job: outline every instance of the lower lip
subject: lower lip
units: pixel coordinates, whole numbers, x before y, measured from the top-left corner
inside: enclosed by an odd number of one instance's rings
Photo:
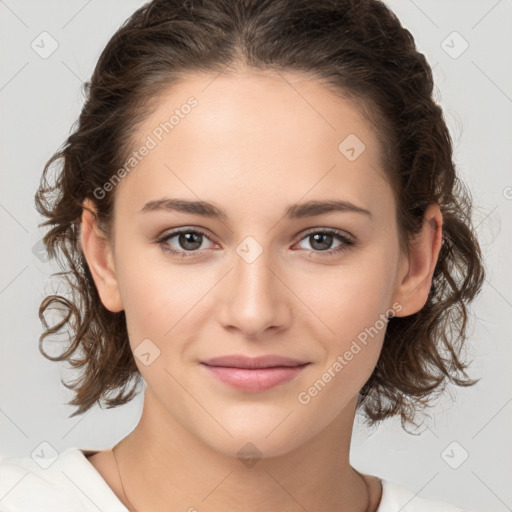
[[[257,392],[264,391],[289,381],[299,374],[309,363],[301,366],[289,367],[284,366],[267,368],[253,369],[236,368],[232,367],[209,366],[202,363],[203,366],[214,376],[221,381],[242,391],[251,392]]]

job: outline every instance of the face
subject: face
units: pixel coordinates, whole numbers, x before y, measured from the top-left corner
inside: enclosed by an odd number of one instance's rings
[[[131,345],[155,413],[182,427],[212,448],[232,456],[248,441],[266,455],[280,455],[311,439],[348,410],[377,363],[384,339],[386,313],[398,314],[402,308],[399,292],[408,267],[400,251],[393,194],[381,168],[380,149],[373,129],[352,104],[332,95],[318,82],[299,74],[247,74],[232,76],[193,75],[166,92],[157,110],[138,128],[136,149],[151,139],[155,144],[116,188],[111,260],[112,277],[110,288],[117,288],[118,299],[105,282],[95,276],[105,306],[125,310]],[[253,357],[272,355],[291,358],[303,366],[257,370],[216,369],[203,364],[206,360],[229,355]],[[160,127],[176,109],[181,109],[174,126],[167,132]],[[186,202],[208,202],[201,208],[185,207]],[[337,202],[338,208],[318,206],[314,203]],[[191,108],[182,108],[192,96],[198,102]],[[175,209],[172,200],[180,200],[181,208]]]

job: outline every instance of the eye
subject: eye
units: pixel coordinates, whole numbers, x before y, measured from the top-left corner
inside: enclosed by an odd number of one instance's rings
[[[315,230],[310,230],[300,241],[308,240],[315,253],[323,253],[323,255],[329,255],[341,252],[348,249],[356,243],[341,232],[337,230],[329,228],[325,228],[321,229],[315,228]],[[332,244],[335,239],[340,243],[336,248],[331,249]]]
[[[211,241],[207,234],[201,230],[188,228],[183,228],[167,234],[157,240],[157,243],[161,246],[163,250],[183,258],[197,255],[205,238]],[[173,238],[176,238],[174,246],[170,243]]]
[[[182,258],[197,256],[206,247],[202,247],[204,239],[211,241],[208,235],[202,230],[195,228],[182,228],[168,233],[161,237],[156,242],[164,251]],[[343,233],[337,230],[330,228],[316,228],[306,233],[299,241],[309,240],[312,248],[309,252],[319,253],[325,256],[343,252],[355,244],[355,241],[348,237]],[[337,241],[340,243],[333,249],[331,249],[333,241]],[[170,242],[174,239],[174,245]]]

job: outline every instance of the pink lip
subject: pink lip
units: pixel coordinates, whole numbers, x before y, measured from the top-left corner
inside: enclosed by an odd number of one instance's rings
[[[254,358],[234,355],[221,357],[210,359],[201,363],[210,373],[221,381],[243,391],[252,392],[264,391],[290,380],[300,373],[309,363],[305,363],[294,359],[271,355]]]

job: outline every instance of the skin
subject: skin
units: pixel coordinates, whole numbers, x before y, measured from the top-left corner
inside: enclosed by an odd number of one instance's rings
[[[231,75],[191,75],[164,93],[156,111],[137,130],[138,147],[161,121],[193,95],[199,103],[116,187],[113,236],[109,238],[96,225],[93,202],[84,203],[81,243],[103,304],[111,311],[125,310],[131,346],[133,350],[148,337],[161,353],[149,366],[134,358],[146,383],[142,416],[136,428],[120,442],[117,452],[122,481],[129,499],[138,511],[188,510],[301,511],[337,510],[366,511],[367,491],[363,481],[350,465],[349,451],[358,394],[377,364],[386,328],[382,328],[307,405],[299,403],[297,395],[311,387],[350,347],[353,340],[396,303],[395,316],[407,316],[420,310],[426,302],[441,244],[442,217],[438,205],[428,207],[422,230],[413,241],[409,256],[400,251],[393,195],[380,163],[381,152],[374,129],[351,103],[329,93],[319,82],[299,73],[243,72]],[[279,354],[311,363],[294,379],[262,393],[242,392],[215,380],[198,361],[233,353],[251,356]],[[226,210],[227,221],[171,211],[139,212],[147,202],[165,197],[208,201]],[[372,216],[344,211],[291,220],[282,216],[287,205],[313,200],[344,199],[371,211]],[[165,245],[186,253],[177,236],[159,245],[154,240],[178,227],[201,228],[208,233],[193,257],[181,259],[162,250]],[[111,450],[103,450],[89,459],[127,507]],[[343,244],[334,238],[318,245],[306,230],[331,227],[357,241],[329,257],[321,252]],[[349,134],[355,134],[367,146],[357,159],[350,162],[337,148]],[[260,245],[263,253],[249,264],[235,250],[248,235]],[[251,468],[242,463],[236,453],[250,441],[263,456]],[[382,494],[378,478],[365,474],[370,490],[370,510],[376,510]]]

